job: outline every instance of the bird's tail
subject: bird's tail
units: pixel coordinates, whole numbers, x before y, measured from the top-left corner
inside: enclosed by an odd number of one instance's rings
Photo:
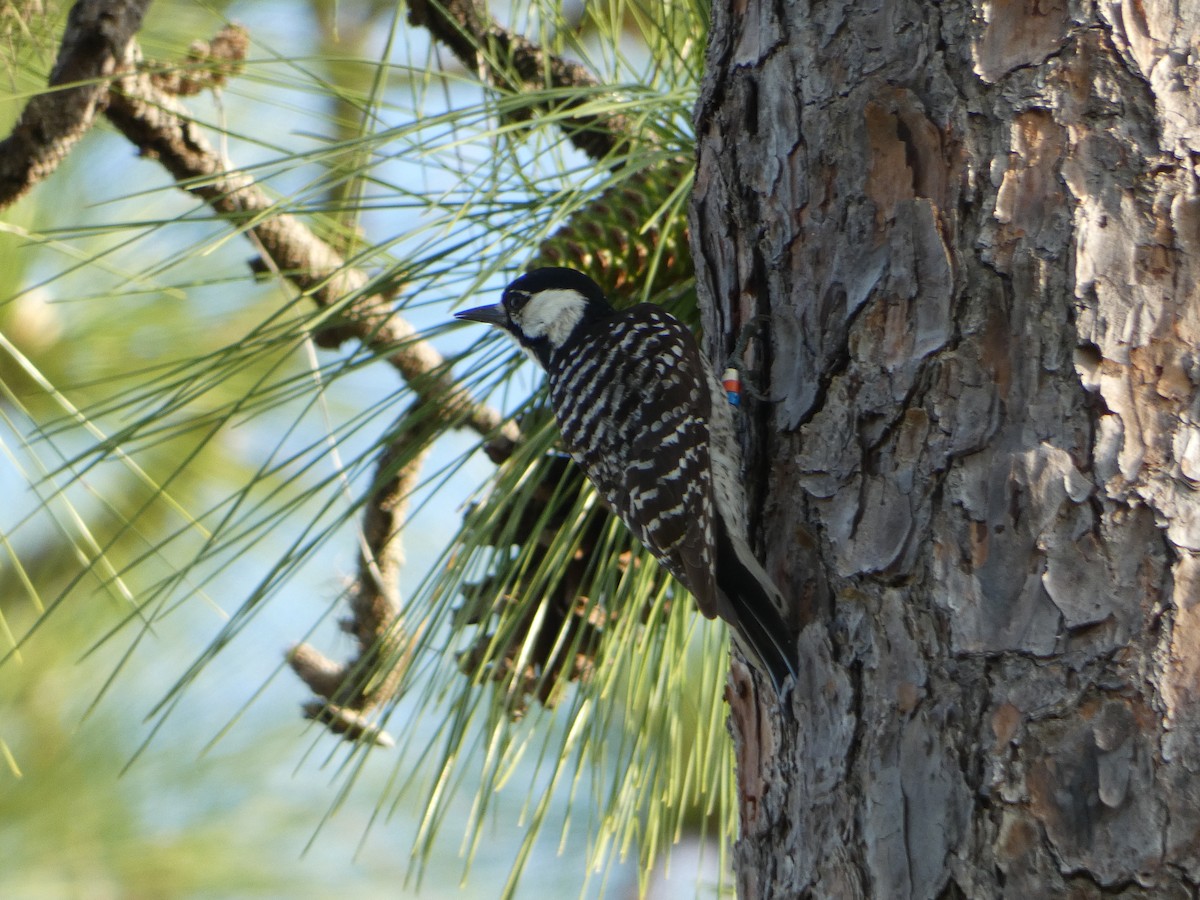
[[[783,596],[745,542],[729,535],[724,528],[720,528],[718,538],[717,584],[725,602],[723,618],[729,619],[740,646],[752,662],[769,676],[779,697],[783,700],[789,678],[794,680],[797,675],[796,643],[779,609]]]

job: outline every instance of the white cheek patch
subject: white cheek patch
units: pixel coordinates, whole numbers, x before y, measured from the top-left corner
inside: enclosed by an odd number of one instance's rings
[[[545,290],[535,294],[521,312],[514,316],[517,325],[523,334],[530,339],[546,338],[553,347],[561,346],[568,338],[582,317],[587,303],[585,297],[576,291],[568,289]]]

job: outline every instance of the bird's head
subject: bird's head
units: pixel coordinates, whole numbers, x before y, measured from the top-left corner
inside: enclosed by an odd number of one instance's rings
[[[537,269],[519,277],[506,288],[499,304],[480,307],[455,314],[458,319],[480,322],[498,327],[509,333],[542,365],[546,366],[553,352],[568,343],[582,325],[613,312],[601,289],[591,278],[573,269],[560,267],[548,267]]]

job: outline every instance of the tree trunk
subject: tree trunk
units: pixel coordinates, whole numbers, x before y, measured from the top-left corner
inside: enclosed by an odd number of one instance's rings
[[[731,8],[717,3],[697,119],[699,158],[691,236],[714,358],[728,353],[743,322],[768,313],[771,340],[755,345],[769,403],[750,404],[751,470],[763,557],[793,603],[803,670],[787,715],[740,669],[730,692],[743,812],[735,860],[741,897],[902,897],[1194,896],[1200,879],[1200,426],[1200,202],[1193,166],[1200,151],[1200,18],[1195,4],[1145,0],[1104,3],[768,2],[748,0]]]

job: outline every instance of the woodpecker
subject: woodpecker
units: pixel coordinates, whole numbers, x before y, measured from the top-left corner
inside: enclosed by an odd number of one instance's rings
[[[610,507],[665,568],[693,594],[703,615],[728,622],[748,658],[769,675],[779,697],[796,673],[795,646],[779,610],[782,595],[749,549],[739,452],[730,404],[716,374],[707,364],[690,330],[659,306],[643,304],[617,311],[590,277],[570,268],[546,267],[521,275],[505,289],[500,303],[458,313],[456,318],[496,326],[511,335],[547,373],[550,400],[566,449]]]

